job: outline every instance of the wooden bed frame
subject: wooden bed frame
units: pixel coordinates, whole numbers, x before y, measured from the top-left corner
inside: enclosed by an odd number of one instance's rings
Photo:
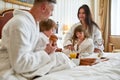
[[[0,13],[0,40],[2,36],[2,29],[6,23],[7,22],[13,17],[13,13],[14,9],[10,9],[6,10]],[[23,10],[28,11],[30,10],[24,9],[20,9]]]
[[[0,15],[0,39],[2,35],[2,29],[5,24],[8,20],[11,20],[9,19],[13,17],[13,10],[15,9],[11,9],[3,11]]]

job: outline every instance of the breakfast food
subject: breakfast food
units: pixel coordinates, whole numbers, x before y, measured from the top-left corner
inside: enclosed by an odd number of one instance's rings
[[[51,35],[49,39],[50,41],[57,42],[58,38],[57,36],[53,34],[54,35]]]
[[[52,43],[52,46],[57,46],[57,42],[58,38],[57,36],[53,34],[54,35],[51,35],[49,39],[50,43]],[[57,52],[62,52],[62,48],[58,48],[54,51]]]
[[[83,58],[81,59],[80,60],[80,65],[91,65],[91,66],[98,63],[96,63],[96,58]]]

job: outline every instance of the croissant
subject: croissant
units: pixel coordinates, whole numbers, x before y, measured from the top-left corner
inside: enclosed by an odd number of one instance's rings
[[[53,35],[50,36],[49,41],[52,42],[52,46],[58,45],[57,44],[58,37],[57,36],[53,34]],[[55,52],[62,52],[62,48],[57,48]]]
[[[57,42],[58,38],[57,36],[53,34],[54,35],[51,35],[49,39],[50,41]]]

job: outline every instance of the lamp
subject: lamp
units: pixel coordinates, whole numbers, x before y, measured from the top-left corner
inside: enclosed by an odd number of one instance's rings
[[[68,25],[64,24],[62,28],[63,32],[64,35],[69,29]]]

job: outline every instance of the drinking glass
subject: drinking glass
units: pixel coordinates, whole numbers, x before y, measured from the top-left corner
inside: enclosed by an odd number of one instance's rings
[[[99,39],[95,41],[96,46],[97,44],[98,49],[100,49],[103,44],[103,40],[101,39]],[[98,54],[98,56],[99,58],[103,56],[103,52],[101,50]]]
[[[69,55],[71,59],[74,58],[74,60],[77,56],[77,53],[75,51],[71,51],[70,49],[70,54]]]

